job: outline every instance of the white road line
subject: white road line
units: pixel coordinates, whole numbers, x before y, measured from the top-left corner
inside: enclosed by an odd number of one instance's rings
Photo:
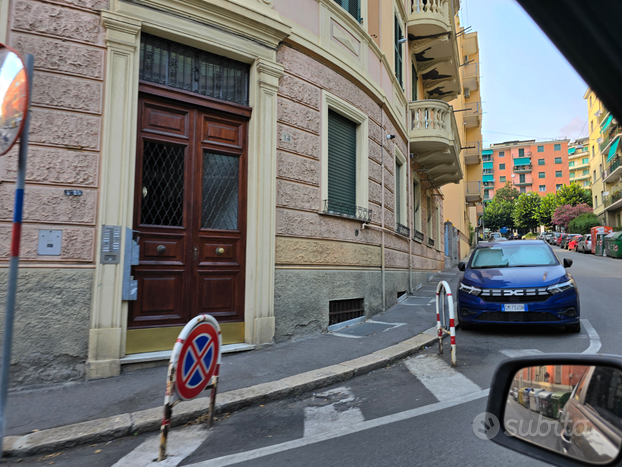
[[[145,467],[149,466],[154,467],[175,467],[181,463],[184,459],[190,455],[204,442],[208,435],[208,431],[201,427],[197,426],[189,427],[169,432],[168,438],[167,449],[168,458],[161,462],[157,462],[160,439],[160,435],[155,436],[148,439],[113,465],[113,467]]]
[[[435,355],[424,354],[404,361],[407,368],[439,401],[451,400],[462,395],[481,391],[481,388],[442,360],[439,356]]]
[[[488,396],[489,388],[470,394],[463,395],[454,399],[436,403],[367,421],[345,428],[325,432],[321,434],[249,451],[213,459],[191,465],[187,467],[223,467],[259,458],[337,438],[421,416],[480,399]]]
[[[508,357],[513,358],[542,354],[541,350],[533,349],[505,349],[499,351]]]
[[[364,417],[361,410],[356,407],[351,407],[345,410],[341,410],[339,406],[356,400],[350,389],[346,387],[340,387],[331,390],[316,394],[319,398],[336,396],[337,400],[333,404],[316,407],[305,407],[304,412],[304,437],[315,436],[334,429],[343,429],[356,424],[364,422]]]
[[[586,350],[581,353],[585,354],[596,354],[600,349],[602,345],[599,335],[591,324],[587,319],[580,319],[581,323],[586,330],[590,339],[590,346]]]

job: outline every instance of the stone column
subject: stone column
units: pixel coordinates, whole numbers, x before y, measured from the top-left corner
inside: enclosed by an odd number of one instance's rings
[[[256,84],[251,87],[254,94],[252,98],[253,111],[249,132],[248,201],[246,291],[245,328],[245,338],[248,343],[257,344],[271,343],[275,332],[274,309],[276,202],[276,149],[277,127],[277,95],[279,79],[285,69],[275,61],[257,59],[250,80]]]
[[[121,252],[125,250],[125,226],[132,226],[135,162],[138,79],[138,49],[140,37],[141,22],[123,15],[105,11],[101,15],[106,31],[107,57],[106,64],[101,173],[97,230],[100,238],[103,225],[122,226]],[[89,379],[114,376],[120,374],[120,358],[124,352],[124,335],[127,317],[127,303],[122,301],[121,294],[122,289],[123,259],[120,264],[101,264],[99,243],[96,249],[96,266],[89,337],[89,350],[86,374]]]

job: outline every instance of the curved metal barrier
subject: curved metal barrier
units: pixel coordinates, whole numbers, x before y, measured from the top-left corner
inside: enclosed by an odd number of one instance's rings
[[[437,287],[436,296],[437,330],[439,343],[439,353],[443,355],[443,339],[445,333],[450,335],[451,354],[452,366],[457,366],[456,356],[455,335],[455,312],[453,298],[450,287],[446,281],[440,281]],[[444,306],[447,300],[448,306]]]

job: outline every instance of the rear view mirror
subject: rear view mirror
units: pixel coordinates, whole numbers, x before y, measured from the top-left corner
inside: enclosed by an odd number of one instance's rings
[[[622,446],[622,360],[612,357],[564,356],[554,355],[508,360],[501,364],[494,377],[488,403],[486,429],[494,442],[555,465],[609,465],[620,457]],[[488,428],[496,426],[496,432]],[[619,461],[612,465],[620,465]]]
[[[573,260],[569,258],[564,258],[563,260],[563,264],[564,268],[570,268],[573,263]]]
[[[458,267],[460,271],[465,271],[466,267],[466,262],[459,262]]]

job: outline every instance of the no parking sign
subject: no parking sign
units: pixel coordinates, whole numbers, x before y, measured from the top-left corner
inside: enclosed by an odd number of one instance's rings
[[[220,328],[215,318],[209,315],[199,315],[186,324],[179,335],[172,352],[169,363],[164,410],[164,416],[161,427],[161,440],[158,460],[160,461],[166,458],[166,444],[172,413],[172,407],[182,400],[189,400],[196,397],[207,388],[212,388],[208,417],[208,424],[211,425],[214,409],[221,358],[222,341]]]

